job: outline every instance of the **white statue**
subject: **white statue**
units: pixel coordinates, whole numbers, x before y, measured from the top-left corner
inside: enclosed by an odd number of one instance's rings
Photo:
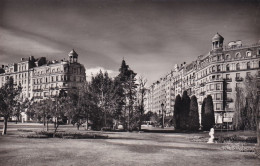
[[[207,143],[214,143],[214,128],[211,128],[209,134],[210,137]]]

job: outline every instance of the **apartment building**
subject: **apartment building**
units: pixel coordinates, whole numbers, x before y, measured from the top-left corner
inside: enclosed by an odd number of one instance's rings
[[[243,45],[241,40],[229,42],[227,46],[224,46],[224,38],[218,32],[212,39],[212,47],[210,52],[205,55],[198,56],[197,59],[188,64],[184,63],[179,66],[176,65],[171,75],[167,74],[154,83],[150,86],[146,98],[148,99],[146,102],[146,111],[150,111],[157,112],[162,109],[157,105],[162,103],[166,104],[165,109],[173,112],[174,106],[174,98],[179,94],[181,95],[185,89],[189,95],[197,95],[199,106],[199,110],[201,110],[202,100],[208,95],[212,95],[214,106],[216,123],[231,122],[234,114],[235,104],[234,106],[235,101],[236,87],[243,87],[243,82],[248,75],[260,75],[259,66],[260,68],[260,42],[250,45]],[[166,95],[168,89],[171,89],[171,96]],[[169,106],[166,102],[171,103]],[[168,87],[164,86],[168,84]]]
[[[72,88],[76,88],[82,85],[82,84],[86,79],[85,68],[82,64],[78,63],[78,55],[73,49],[68,55],[67,61],[65,59],[58,61],[57,60],[49,61],[45,58],[47,57],[34,58],[34,56],[30,56],[29,58],[21,58],[20,62],[7,65],[3,65],[0,69],[0,88],[4,85],[7,79],[11,77],[14,79],[14,84],[22,86],[21,99],[23,100],[27,99],[32,100],[41,100],[49,98],[58,95],[61,89],[66,91]],[[24,113],[21,115],[27,120],[26,114]]]

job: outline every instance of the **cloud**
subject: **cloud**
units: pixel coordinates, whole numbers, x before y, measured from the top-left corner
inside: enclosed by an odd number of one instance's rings
[[[113,77],[117,76],[119,72],[117,71],[106,69],[102,67],[96,66],[98,67],[90,68],[86,68],[86,71],[87,81],[90,81],[92,76],[93,74],[93,76],[97,75],[100,71],[100,69],[103,73],[106,72],[108,73],[109,77]]]

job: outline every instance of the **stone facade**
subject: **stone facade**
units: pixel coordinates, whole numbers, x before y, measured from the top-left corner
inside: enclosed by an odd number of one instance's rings
[[[41,57],[37,59],[32,56],[28,58],[22,58],[20,62],[11,64],[6,66],[4,64],[0,69],[0,87],[2,87],[6,81],[8,77],[13,77],[15,85],[20,85],[22,88],[21,99],[23,100],[27,99],[32,100],[41,100],[58,95],[60,90],[67,90],[72,88],[76,88],[82,85],[82,84],[86,79],[85,68],[82,64],[78,63],[78,55],[73,49],[68,56],[68,60],[55,61],[48,61],[45,57]],[[24,113],[23,116],[27,116]],[[24,118],[27,120],[27,117]]]
[[[169,113],[173,113],[175,97],[179,94],[181,95],[184,90],[188,91],[188,95],[197,95],[200,111],[203,99],[208,95],[212,95],[214,106],[216,123],[231,122],[234,112],[234,105],[235,101],[236,87],[243,86],[243,82],[247,75],[255,75],[260,76],[259,66],[260,68],[260,42],[249,46],[243,46],[241,41],[230,42],[226,47],[223,46],[224,38],[217,33],[212,39],[212,49],[208,54],[199,56],[196,60],[188,64],[184,63],[179,66],[175,66],[174,70],[164,76],[150,86],[147,93],[146,99],[146,111],[151,111],[159,113],[162,109],[160,105],[163,103],[166,105],[165,110]]]

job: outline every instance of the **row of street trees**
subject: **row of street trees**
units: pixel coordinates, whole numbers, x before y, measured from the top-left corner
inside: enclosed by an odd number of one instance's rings
[[[188,96],[187,91],[184,91],[182,95],[183,96],[177,95],[175,101],[174,110],[175,128],[181,130],[197,131],[200,127],[199,118],[198,104],[196,95],[191,96],[191,98]],[[206,131],[213,127],[215,123],[214,117],[214,113],[213,102],[211,95],[208,95],[203,101],[201,112],[201,122],[202,130],[206,130]]]
[[[100,130],[102,128],[109,128],[113,127],[115,128],[119,125],[123,125],[126,130],[140,129],[142,120],[144,115],[144,101],[146,80],[142,77],[140,77],[137,82],[136,75],[137,75],[126,63],[123,59],[118,75],[114,78],[109,77],[107,72],[103,73],[101,70],[97,75],[93,76],[90,82],[85,82],[80,88],[71,89],[66,92],[61,90],[59,96],[53,96],[47,99],[39,101],[33,100],[29,101],[28,99],[22,102],[19,94],[21,92],[21,88],[15,88],[12,78],[0,90],[0,112],[1,117],[4,117],[4,135],[6,132],[7,122],[10,117],[15,115],[19,117],[22,110],[26,109],[26,112],[29,118],[43,123],[47,130],[50,129],[48,125],[50,121],[54,121],[55,132],[58,128],[59,124],[66,120],[67,120],[76,125],[78,129],[82,123],[89,124],[91,125],[92,129]]]

